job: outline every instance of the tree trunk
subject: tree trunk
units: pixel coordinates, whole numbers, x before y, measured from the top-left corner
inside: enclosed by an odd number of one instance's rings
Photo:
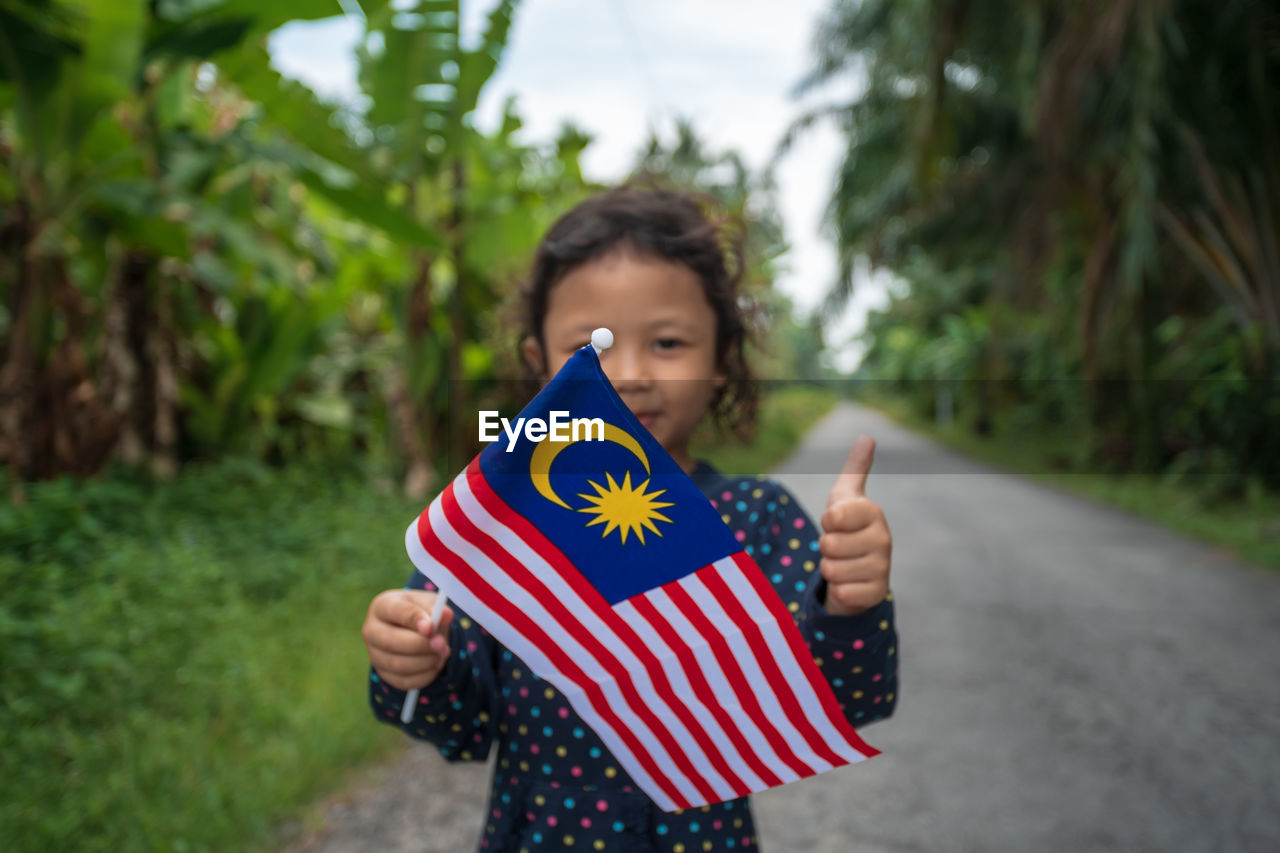
[[[1082,298],[1078,316],[1079,324],[1079,338],[1082,348],[1081,355],[1085,384],[1085,399],[1089,424],[1096,429],[1100,426],[1099,373],[1098,355],[1099,331],[1099,312],[1105,286],[1113,271],[1114,250],[1117,227],[1116,219],[1108,214],[1105,223],[1096,236],[1085,264]]]
[[[121,419],[102,401],[84,345],[90,311],[69,276],[66,257],[38,253],[35,248],[39,230],[24,206],[16,203],[0,237],[0,254],[13,274],[7,291],[10,325],[0,375],[0,458],[10,470],[10,497],[21,500],[20,480],[50,478],[65,474],[86,476],[99,472],[117,443]]]
[[[48,362],[38,376],[36,390],[36,426],[33,437],[47,436],[31,472],[35,477],[48,478],[68,473],[83,477],[98,473],[108,460],[119,439],[122,417],[103,402],[94,371],[85,352],[86,326],[91,312],[70,278],[65,257],[45,257],[39,265],[43,272],[41,283],[49,285],[51,315],[60,319],[63,326],[61,338],[54,343]]]
[[[8,339],[5,343],[3,364],[0,368],[0,462],[4,463],[8,472],[10,499],[18,502],[22,500],[21,481],[32,470],[32,446],[27,437],[33,421],[31,408],[34,394],[35,370],[31,328],[37,293],[27,254],[32,229],[26,206],[19,202],[11,208],[8,220],[0,230],[0,267],[11,274],[6,290],[6,307],[9,317]]]
[[[415,404],[406,370],[402,367],[397,367],[390,380],[387,391],[387,405],[399,444],[408,465],[402,491],[409,498],[422,498],[434,487],[435,476],[431,456],[431,430],[429,406],[421,407]],[[411,355],[419,351],[421,341],[430,333],[431,315],[430,270],[433,260],[425,252],[417,257],[415,276],[408,293],[406,309],[406,349]]]
[[[1138,280],[1138,292],[1134,301],[1135,329],[1130,342],[1131,366],[1130,382],[1133,392],[1130,396],[1135,436],[1135,457],[1131,462],[1132,470],[1141,474],[1154,473],[1160,470],[1160,451],[1155,409],[1159,399],[1150,386],[1151,368],[1155,361],[1153,323],[1152,286],[1143,274]]]
[[[461,155],[453,164],[453,194],[447,232],[455,275],[454,286],[450,294],[448,307],[451,331],[447,357],[448,406],[447,420],[448,452],[451,457],[466,446],[463,437],[470,397],[464,373],[462,351],[467,341],[467,325],[466,298],[469,288],[465,254],[466,250],[466,219],[464,210],[465,182],[465,163]]]
[[[177,473],[176,447],[177,433],[178,378],[176,364],[177,348],[173,317],[173,279],[161,273],[157,275],[154,293],[154,314],[156,322],[151,328],[148,350],[153,367],[152,372],[154,384],[151,390],[153,403],[152,440],[150,451],[150,468],[155,475],[168,479]]]

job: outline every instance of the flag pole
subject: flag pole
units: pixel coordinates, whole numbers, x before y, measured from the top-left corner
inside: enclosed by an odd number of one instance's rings
[[[614,342],[614,336],[609,328],[597,328],[591,333],[590,344],[597,356],[605,350],[610,348]],[[420,688],[412,688],[407,692],[401,712],[400,719],[402,723],[407,724],[412,720],[420,694]],[[437,596],[431,614],[433,633],[436,630],[447,602],[447,596],[441,591]]]
[[[420,694],[420,688],[412,688],[407,693],[401,712],[400,719],[402,723],[407,724],[412,720],[417,702]],[[432,631],[435,632],[448,600],[446,595],[442,591],[437,594],[431,613]]]

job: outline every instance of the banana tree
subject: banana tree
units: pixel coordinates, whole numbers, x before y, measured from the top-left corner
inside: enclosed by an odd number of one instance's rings
[[[16,3],[7,0],[0,5],[0,191],[6,213],[0,221],[0,289],[6,305],[6,324],[0,332],[6,357],[0,373],[0,455],[13,479],[95,472],[114,452],[171,472],[177,445],[182,331],[210,294],[212,274],[237,256],[217,250],[211,234],[240,231],[251,254],[269,252],[268,244],[284,242],[276,254],[289,255],[294,247],[274,233],[261,240],[249,223],[258,210],[241,210],[239,223],[222,200],[258,175],[252,158],[245,159],[236,106],[212,98],[205,60],[295,18],[329,15],[327,3],[293,0],[263,8],[238,0],[218,4],[132,0],[66,0]]]
[[[553,146],[523,146],[512,137],[521,123],[509,103],[499,131],[486,135],[473,128],[470,115],[501,54],[515,4],[499,3],[477,48],[465,50],[458,41],[458,3],[425,3],[404,11],[370,0],[360,76],[371,106],[360,112],[325,103],[271,67],[265,34],[289,19],[328,17],[336,11],[329,2],[48,2],[21,5],[0,0],[0,198],[5,208],[0,227],[0,341],[6,356],[0,379],[1,458],[16,478],[96,471],[114,452],[171,471],[175,454],[265,449],[284,439],[276,425],[296,421],[343,426],[373,441],[368,423],[393,423],[410,470],[405,484],[413,493],[428,489],[452,413],[462,416],[467,381],[493,375],[492,347],[483,345],[499,292],[509,287],[543,227],[584,189],[577,157],[589,139],[568,129]],[[376,406],[363,391],[388,377]],[[360,427],[345,391],[361,394]],[[374,316],[393,305],[387,330]]]
[[[508,34],[516,2],[501,0],[489,15],[487,29],[475,49],[462,46],[459,31],[460,7],[458,0],[409,3],[367,0],[360,4],[365,29],[358,52],[362,111],[320,102],[305,87],[275,72],[263,45],[246,44],[217,58],[218,69],[288,138],[288,158],[304,185],[343,213],[385,234],[411,260],[405,280],[389,283],[397,333],[405,350],[387,378],[384,391],[390,420],[407,467],[405,491],[419,496],[434,482],[434,466],[447,442],[444,436],[461,434],[460,420],[466,408],[467,352],[479,331],[478,321],[494,300],[490,257],[481,265],[471,263],[469,247],[478,230],[493,231],[492,206],[511,203],[471,192],[482,137],[470,121],[481,91],[496,69]]]
[[[123,422],[100,388],[86,340],[94,332],[92,300],[101,296],[101,288],[81,289],[69,264],[80,238],[78,215],[91,196],[96,179],[138,156],[136,146],[104,117],[110,106],[128,95],[136,73],[144,22],[141,2],[64,4],[7,2],[0,6],[0,91],[4,109],[1,192],[5,212],[0,223],[0,283],[5,301],[4,362],[0,375],[0,454],[13,477],[95,469],[111,448]]]
[[[501,0],[490,13],[486,30],[476,48],[464,48],[460,36],[460,2],[428,0],[412,4],[365,3],[367,30],[358,53],[360,86],[370,105],[363,117],[372,137],[372,161],[398,207],[414,221],[429,226],[443,237],[438,245],[407,245],[414,269],[399,302],[399,324],[408,350],[404,373],[396,376],[390,401],[407,456],[406,493],[420,496],[430,489],[434,480],[433,460],[448,449],[448,436],[460,437],[469,399],[463,351],[479,332],[475,318],[495,297],[487,269],[470,264],[468,247],[486,210],[469,190],[480,136],[471,121],[482,88],[496,70],[517,4],[512,0]]]
[[[392,240],[392,250],[408,260],[408,273],[400,280],[377,279],[393,309],[395,338],[404,353],[389,365],[383,388],[389,421],[406,466],[405,491],[423,495],[453,454],[465,452],[467,430],[463,426],[478,381],[494,374],[492,309],[517,276],[545,225],[586,188],[577,158],[590,139],[568,127],[553,145],[526,145],[513,139],[521,122],[509,102],[497,131],[485,135],[475,127],[472,119],[480,94],[500,63],[517,2],[500,0],[491,8],[485,29],[473,47],[462,44],[458,0],[414,3],[365,0],[361,5],[365,29],[358,48],[360,109],[320,103],[297,83],[282,78],[270,66],[265,52],[253,45],[218,58],[218,67],[289,139],[297,173],[309,189],[340,211]]]

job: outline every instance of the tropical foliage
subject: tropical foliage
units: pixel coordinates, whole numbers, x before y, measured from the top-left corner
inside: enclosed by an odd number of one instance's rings
[[[463,45],[458,0],[367,0],[346,6],[363,16],[356,98],[331,104],[273,68],[266,37],[286,22],[331,17],[341,10],[330,0],[253,3],[243,0],[0,0],[0,404],[0,457],[14,498],[31,479],[94,474],[115,459],[171,475],[184,460],[246,454],[278,461],[353,449],[400,469],[407,494],[424,495],[440,473],[469,452],[463,418],[479,397],[500,405],[512,389],[496,382],[505,345],[496,308],[511,295],[538,238],[555,217],[595,188],[583,177],[579,157],[591,139],[570,125],[546,144],[524,141],[516,105],[508,101],[497,130],[482,133],[472,121],[480,94],[498,66],[516,9],[514,0],[494,2],[480,38]],[[745,230],[754,292],[767,302],[777,255],[785,249],[777,214],[761,201],[772,191],[732,153],[709,155],[687,123],[668,152],[655,138],[637,160],[636,176],[705,191]]]
[[[5,363],[0,371],[0,455],[12,483],[64,474],[91,475],[114,457],[171,473],[181,460],[242,451],[277,459],[317,449],[358,448],[394,455],[407,469],[406,489],[419,495],[430,487],[440,446],[469,391],[493,375],[490,308],[515,276],[544,226],[588,189],[576,159],[589,140],[571,127],[550,144],[530,145],[512,138],[521,123],[511,103],[497,132],[481,133],[470,120],[480,92],[499,62],[516,4],[498,2],[476,47],[460,44],[458,2],[362,2],[366,30],[359,52],[360,97],[355,106],[328,104],[272,68],[265,35],[287,21],[332,16],[338,9],[324,0],[277,3],[114,0],[0,2],[0,331]]]
[[[835,119],[849,142],[830,209],[842,272],[830,296],[834,304],[848,298],[860,258],[895,272],[905,285],[870,322],[866,376],[888,380],[932,409],[938,382],[957,388],[958,414],[977,430],[1067,428],[1078,436],[1076,466],[1211,475],[1230,492],[1252,483],[1280,488],[1280,388],[1280,18],[1273,4],[1236,0],[1210,5],[1188,2],[1084,2],[981,0],[902,3],[840,0],[832,5],[818,38],[816,63],[803,88],[816,91],[839,79],[858,83],[857,97],[805,116],[792,133],[822,119]]]

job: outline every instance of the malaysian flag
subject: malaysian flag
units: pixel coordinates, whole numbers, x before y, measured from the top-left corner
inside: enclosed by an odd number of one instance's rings
[[[668,811],[728,800],[876,755],[847,722],[787,609],[706,498],[621,401],[601,369],[595,349],[579,349],[519,416],[561,426],[541,441],[504,435],[479,454],[409,527],[405,543],[416,567],[537,674],[559,690],[655,804]],[[584,419],[575,431],[565,419]]]

